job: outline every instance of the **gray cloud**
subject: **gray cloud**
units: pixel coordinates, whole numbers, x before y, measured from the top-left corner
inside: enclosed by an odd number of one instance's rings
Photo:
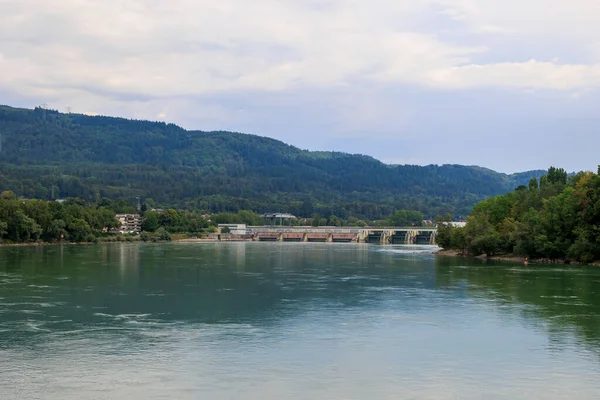
[[[256,2],[191,0],[165,1],[3,0],[0,18],[0,92],[3,102],[32,106],[43,102],[63,111],[68,105],[78,112],[109,114],[135,118],[164,119],[195,129],[228,129],[267,135],[306,148],[368,153],[389,162],[479,164],[507,171],[560,165],[571,169],[594,168],[598,162],[590,148],[600,145],[595,112],[600,84],[600,11],[595,0],[568,1],[466,0],[334,0],[324,1],[261,0]]]

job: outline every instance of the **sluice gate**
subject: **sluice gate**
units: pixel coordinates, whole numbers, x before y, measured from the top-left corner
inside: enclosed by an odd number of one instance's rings
[[[282,240],[285,242],[300,242],[304,241],[305,235],[304,233],[284,233],[282,236]]]
[[[382,231],[369,231],[367,237],[367,242],[370,243],[382,243],[384,232]]]
[[[433,244],[434,234],[433,232],[429,231],[419,231],[415,237],[414,242],[414,244],[421,245],[426,245]]]
[[[391,239],[391,244],[407,244],[408,242],[409,236],[410,236],[408,231],[397,231],[392,234]]]
[[[310,242],[359,243],[367,243],[389,245],[411,244],[426,245],[435,244],[436,228],[360,228],[338,227],[287,227],[283,228],[273,227],[248,227],[248,235],[256,241],[303,242]]]
[[[308,233],[307,236],[307,241],[310,242],[327,242],[329,238],[330,234],[328,233]]]
[[[280,239],[281,234],[277,233],[260,233],[256,235],[255,236],[256,240],[261,241],[269,241],[273,242],[275,241],[279,241]]]

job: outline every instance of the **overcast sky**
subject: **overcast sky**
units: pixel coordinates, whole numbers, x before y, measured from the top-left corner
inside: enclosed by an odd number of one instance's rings
[[[433,164],[454,163],[484,166],[507,172],[561,165],[569,170],[597,170],[600,155],[600,0],[115,0],[0,0],[0,103],[29,107],[45,103],[56,109],[173,122],[189,129],[238,131],[272,137],[310,150],[335,150],[367,154],[389,163]]]

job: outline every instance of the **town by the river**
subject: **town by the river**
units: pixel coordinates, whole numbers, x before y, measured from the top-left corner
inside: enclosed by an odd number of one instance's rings
[[[315,243],[251,242],[243,243],[132,243],[80,246],[0,247],[0,399],[463,399],[600,399],[600,270],[596,267],[511,264],[474,259],[436,257],[432,246]]]

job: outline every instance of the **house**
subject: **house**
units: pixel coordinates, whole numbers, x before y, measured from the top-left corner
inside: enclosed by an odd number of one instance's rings
[[[121,226],[114,231],[122,233],[141,233],[142,220],[141,216],[136,214],[116,214],[116,219],[120,222]]]
[[[220,231],[224,228],[228,228],[230,233],[233,234],[239,235],[243,235],[247,234],[247,228],[246,224],[218,224],[218,227]]]

